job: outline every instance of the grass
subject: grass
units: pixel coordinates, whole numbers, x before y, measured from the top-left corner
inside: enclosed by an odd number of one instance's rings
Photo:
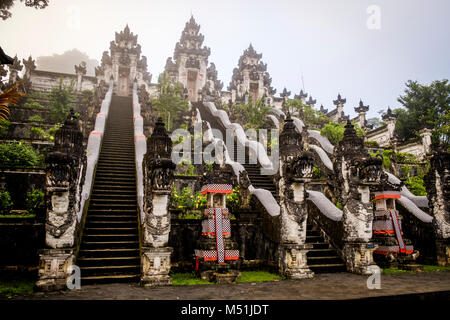
[[[252,282],[278,281],[284,279],[282,276],[264,271],[241,271],[241,277],[237,279],[237,283]],[[203,280],[196,276],[194,272],[190,273],[175,273],[171,274],[172,282],[173,285],[192,285],[209,284],[213,284],[213,283]]]
[[[0,297],[4,297],[11,298],[15,295],[29,295],[33,294],[33,289],[35,281],[28,279],[0,279]]]
[[[424,265],[424,271],[427,272],[431,272],[446,271],[450,271],[450,266],[442,266],[428,265]]]
[[[195,275],[195,273],[191,272],[193,273],[175,273],[171,274],[172,281],[172,285],[176,286],[191,285],[212,284],[212,283],[205,280],[203,280]]]
[[[243,271],[241,272],[241,276],[237,281],[238,283],[249,282],[259,282],[274,281],[278,281],[284,279],[283,277],[277,274],[272,273],[265,271]]]
[[[423,265],[423,271],[426,272],[433,272],[446,271],[450,271],[450,267],[446,266],[427,265]],[[413,271],[404,270],[393,268],[384,268],[386,269],[382,269],[382,274],[388,275],[389,274],[395,274],[412,273],[416,273]]]
[[[8,214],[2,215],[4,214],[0,214],[0,218],[35,218],[36,216],[36,214]]]

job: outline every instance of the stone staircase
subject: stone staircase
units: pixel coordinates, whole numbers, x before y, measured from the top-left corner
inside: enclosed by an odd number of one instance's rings
[[[135,164],[134,139],[132,112],[132,102],[130,97],[113,96],[106,125],[90,201],[80,248],[76,263],[81,269],[81,284],[138,281],[140,276],[140,259]]]
[[[346,270],[345,264],[337,252],[324,238],[321,234],[320,231],[314,228],[312,224],[307,224],[306,243],[313,245],[313,249],[307,253],[307,262],[308,266],[313,272],[318,273],[345,272]]]
[[[307,225],[307,232],[306,243],[309,243],[313,245],[313,249],[307,253],[307,262],[310,269],[316,273],[337,272],[345,272],[346,268],[344,263],[336,251],[321,235],[319,230],[313,229],[313,225]],[[238,154],[237,149],[238,149],[236,141],[235,142],[233,153],[229,155],[233,160],[242,164],[248,173],[249,178],[252,184],[256,188],[262,188],[271,192],[275,199],[279,202],[279,198],[275,184],[271,176],[261,175],[259,164],[249,164],[248,153],[248,149],[246,149],[245,156],[242,153]],[[219,130],[222,132],[223,137],[226,137],[225,130],[219,121],[209,111],[201,102],[193,106],[198,108],[201,114],[202,118],[210,123],[211,128]]]

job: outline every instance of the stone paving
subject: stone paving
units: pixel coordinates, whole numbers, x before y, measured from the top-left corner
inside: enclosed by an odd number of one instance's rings
[[[354,299],[398,295],[437,292],[447,291],[444,297],[449,297],[450,287],[450,271],[441,271],[439,272],[425,272],[410,274],[403,274],[381,275],[381,289],[375,289],[369,290],[366,285],[368,277],[349,273],[317,274],[313,279],[295,280],[286,280],[269,282],[249,283],[241,283],[233,285],[212,285],[176,286],[149,288],[145,288],[135,284],[108,284],[83,286],[80,290],[43,293],[37,293],[31,297],[16,297],[20,299],[79,300],[204,300],[216,299],[249,300],[329,300]]]

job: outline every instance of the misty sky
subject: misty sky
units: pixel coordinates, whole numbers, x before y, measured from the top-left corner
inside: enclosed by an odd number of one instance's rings
[[[251,42],[256,50],[263,54],[263,60],[268,66],[278,96],[285,85],[294,94],[302,89],[301,74],[307,92],[317,99],[317,108],[322,104],[330,110],[334,107],[332,103],[339,91],[347,100],[344,111],[352,116],[360,98],[371,107],[367,117],[376,116],[378,110],[400,107],[397,98],[404,90],[404,84],[409,78],[427,84],[434,80],[448,79],[450,74],[450,1],[442,0],[419,1],[415,0],[341,0],[290,1],[284,0],[230,0],[226,1],[206,0],[50,0],[49,6],[43,10],[28,8],[18,1],[12,10],[13,17],[0,23],[0,44],[8,55],[27,58],[30,54],[34,57],[62,52],[75,48],[100,61],[103,51],[109,50],[109,42],[114,39],[114,32],[122,30],[127,22],[132,32],[138,35],[138,41],[142,47],[142,54],[148,57],[149,70],[153,75],[153,83],[163,70],[167,57],[171,56],[186,22],[192,13],[201,27],[200,31],[205,37],[204,45],[211,48],[210,62],[214,62],[225,90],[230,81],[233,68],[237,66],[238,59]],[[366,12],[371,5],[376,5],[379,10],[379,21],[373,11]],[[368,29],[368,25],[379,29]]]

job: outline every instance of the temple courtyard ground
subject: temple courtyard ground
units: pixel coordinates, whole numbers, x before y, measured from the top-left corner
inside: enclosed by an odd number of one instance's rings
[[[336,300],[375,298],[384,298],[393,299],[397,298],[440,299],[450,300],[450,271],[441,271],[437,272],[427,272],[392,274],[380,274],[380,289],[367,289],[367,276],[344,273],[317,274],[313,279],[293,280],[282,280],[266,282],[251,282],[228,285],[196,285],[147,288],[141,287],[137,284],[109,284],[82,286],[79,290],[52,292],[48,293],[38,292],[31,295],[16,295],[10,298],[14,299],[75,300],[207,300],[221,299],[226,300]]]

